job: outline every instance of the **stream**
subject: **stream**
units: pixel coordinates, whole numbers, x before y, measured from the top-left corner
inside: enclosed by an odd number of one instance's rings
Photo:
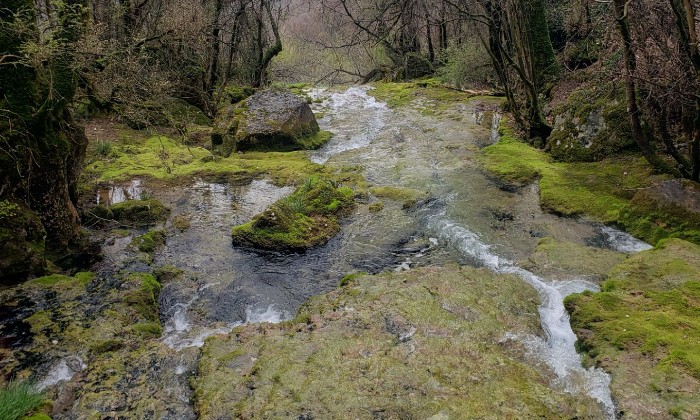
[[[211,335],[228,332],[240,324],[263,322],[278,322],[292,318],[301,304],[310,297],[335,289],[343,275],[355,272],[373,273],[457,262],[517,276],[536,289],[541,297],[539,312],[545,337],[506,336],[502,339],[523,342],[532,358],[552,370],[555,379],[552,386],[570,393],[587,395],[596,400],[607,418],[614,418],[615,410],[608,386],[611,378],[600,369],[584,369],[573,345],[576,340],[563,305],[563,298],[571,293],[597,289],[597,285],[573,272],[565,278],[541,278],[517,264],[533,252],[540,237],[550,236],[558,240],[611,248],[630,254],[650,247],[617,230],[591,222],[545,214],[539,208],[539,193],[535,185],[514,192],[491,181],[472,160],[478,149],[497,140],[498,115],[472,103],[461,105],[436,118],[411,108],[392,110],[368,94],[368,87],[352,87],[344,91],[313,89],[308,94],[322,101],[314,104],[315,111],[324,113],[318,124],[335,135],[322,149],[310,153],[311,161],[334,166],[361,166],[368,181],[374,185],[415,189],[432,197],[408,210],[390,201],[379,214],[360,209],[343,223],[342,232],[322,247],[293,255],[231,247],[230,227],[247,221],[277,200],[294,191],[289,187],[277,187],[261,179],[243,187],[198,180],[188,187],[165,192],[159,198],[171,206],[173,216],[187,215],[192,228],[169,236],[165,247],[155,255],[155,265],[173,265],[188,273],[184,280],[165,284],[159,301],[164,330],[162,343],[173,350],[173,373],[182,380],[176,380],[173,405],[181,404],[171,418],[194,418],[194,412],[183,402],[191,393],[184,380],[195,370],[196,357],[185,356]],[[100,202],[120,201],[141,194],[142,183],[138,180],[101,194]],[[128,245],[128,238],[113,244],[107,255],[119,256],[119,248]]]

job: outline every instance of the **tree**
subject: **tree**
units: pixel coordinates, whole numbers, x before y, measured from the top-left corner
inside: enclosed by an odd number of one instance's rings
[[[552,81],[558,71],[545,14],[544,4],[542,0],[499,0],[459,1],[447,0],[464,17],[484,27],[486,34],[479,34],[491,57],[492,63],[508,101],[509,107],[518,125],[527,132],[530,139],[546,140],[553,131],[542,115],[542,96],[545,92],[547,83]]]
[[[647,161],[658,171],[700,181],[700,57],[695,19],[697,5],[689,0],[669,0],[664,2],[642,1],[632,3],[624,0],[613,0],[613,10],[623,50],[623,67],[628,113],[632,128],[632,136]],[[675,165],[660,155],[654,140],[659,140]]]
[[[50,252],[58,256],[80,240],[80,226],[75,204],[77,200],[77,183],[86,149],[87,141],[82,129],[75,124],[67,107],[75,93],[77,81],[73,66],[73,44],[81,37],[87,13],[86,4],[81,0],[70,0],[46,5],[43,9],[36,8],[32,0],[12,0],[0,9],[0,142],[0,201],[13,210],[4,214],[10,224],[24,220],[33,220],[37,214],[46,233],[46,248]],[[8,241],[15,238],[3,238],[3,256],[14,250]],[[20,276],[33,269],[27,267],[27,272],[14,274]],[[43,249],[43,244],[29,244]]]

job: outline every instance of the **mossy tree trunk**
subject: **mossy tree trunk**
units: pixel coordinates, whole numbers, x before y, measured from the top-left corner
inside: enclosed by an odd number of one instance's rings
[[[74,96],[76,85],[75,73],[71,67],[73,60],[70,47],[82,34],[86,10],[84,0],[64,1],[55,5],[55,20],[58,24],[51,35],[53,45],[44,43],[36,23],[34,2],[30,0],[12,0],[1,10],[0,52],[8,60],[0,66],[0,140],[0,200],[19,203],[38,215],[45,230],[48,250],[58,255],[77,242],[80,236],[79,216],[75,206],[77,195],[77,183],[87,145],[83,129],[74,124],[67,106]],[[30,44],[44,49],[41,61],[23,57],[23,46]]]

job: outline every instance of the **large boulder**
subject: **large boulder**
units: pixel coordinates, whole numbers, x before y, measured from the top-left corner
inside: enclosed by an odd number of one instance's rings
[[[557,161],[572,162],[583,162],[598,161],[627,149],[634,148],[623,92],[618,86],[596,87],[586,85],[571,93],[564,103],[554,107],[552,111],[555,118],[553,131],[547,142],[546,149]]]
[[[234,151],[259,150],[298,150],[312,148],[320,145],[306,140],[319,134],[319,128],[314,115],[308,104],[301,98],[286,90],[272,89],[258,92],[254,95],[236,104],[227,105],[219,114],[215,120],[212,135],[212,146],[226,157]]]

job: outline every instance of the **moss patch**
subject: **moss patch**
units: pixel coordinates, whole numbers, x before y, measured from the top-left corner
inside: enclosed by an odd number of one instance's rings
[[[262,213],[255,216],[251,222],[233,228],[232,235],[234,244],[265,249],[288,251],[301,251],[325,243],[340,230],[338,218],[347,212],[354,204],[354,193],[352,189],[345,187],[336,188],[329,180],[316,177],[311,177],[306,180],[293,194],[275,203]]]
[[[147,200],[128,200],[111,206],[110,208],[116,220],[123,223],[133,224],[139,226],[151,225],[165,220],[169,214],[170,210],[166,207],[158,200],[152,198]]]
[[[228,416],[239,418],[274,417],[297,418],[372,418],[372,413],[383,418],[462,418],[466,412],[472,417],[547,417],[552,413],[569,418],[601,415],[593,401],[575,397],[549,388],[546,374],[522,361],[523,350],[518,344],[501,340],[506,332],[538,334],[539,326],[536,307],[539,298],[534,290],[515,277],[497,275],[488,271],[453,266],[444,268],[428,268],[375,276],[358,275],[343,288],[312,299],[303,306],[295,320],[278,325],[262,324],[238,328],[228,336],[218,336],[207,341],[193,383],[197,411],[204,420]]]
[[[135,141],[131,138],[138,137],[138,133],[129,135],[124,134],[114,143],[113,150],[109,158],[92,157],[84,172],[84,178],[96,182],[105,182],[131,179],[137,177],[147,177],[166,180],[189,176],[215,176],[226,175],[233,181],[241,182],[265,175],[278,184],[285,184],[299,182],[310,175],[324,171],[323,167],[309,161],[307,153],[302,151],[290,152],[248,152],[244,154],[233,154],[228,157],[213,156],[210,151],[201,147],[189,147],[173,139],[163,136],[157,136]]]
[[[572,325],[579,337],[578,347],[587,354],[588,363],[600,365],[613,374],[612,390],[621,410],[630,418],[673,417],[692,418],[700,412],[700,246],[676,239],[660,241],[655,249],[637,254],[615,268],[599,293],[587,293],[570,296],[566,300],[566,306],[571,315]]]
[[[499,142],[484,149],[478,158],[487,172],[508,183],[521,186],[539,179],[542,207],[555,213],[569,216],[586,215],[603,222],[617,222],[624,226],[622,212],[626,210],[636,192],[653,184],[652,169],[641,157],[628,156],[606,159],[600,162],[564,163],[554,162],[550,156],[518,140],[506,124],[502,123],[500,130],[502,136]],[[641,235],[641,239],[652,240],[652,239]]]
[[[623,87],[610,82],[601,86],[597,80],[595,85],[586,85],[571,93],[567,98],[567,102],[558,106],[551,112],[557,116],[557,123],[555,128],[547,142],[547,149],[555,159],[568,162],[597,161],[627,149],[632,149],[634,144],[631,138],[631,130],[626,108],[626,103]]]
[[[626,259],[626,255],[616,251],[594,248],[567,242],[563,242],[547,237],[540,240],[535,251],[528,259],[524,267],[541,275],[549,276],[561,279],[573,274],[592,277],[596,279],[604,279],[612,268]]]
[[[166,238],[165,231],[159,229],[155,230],[152,230],[142,235],[137,236],[132,240],[131,245],[138,249],[139,251],[148,253],[152,253],[159,247],[165,244]]]

